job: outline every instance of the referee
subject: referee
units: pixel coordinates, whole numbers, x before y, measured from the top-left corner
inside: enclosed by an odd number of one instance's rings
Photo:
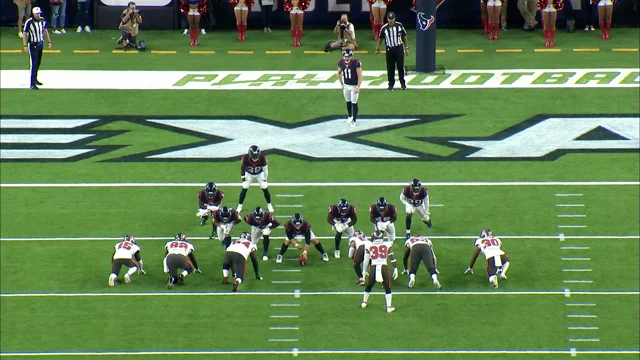
[[[33,7],[32,12],[33,16],[26,21],[23,31],[23,48],[25,52],[29,51],[30,59],[30,88],[34,90],[38,90],[37,85],[43,85],[37,79],[37,75],[42,59],[44,39],[46,34],[46,39],[48,43],[48,49],[52,45],[46,22],[42,16],[42,12],[40,7]]]
[[[406,85],[404,77],[404,58],[408,53],[408,49],[407,35],[404,26],[399,22],[395,21],[396,17],[392,11],[387,14],[387,24],[384,24],[380,30],[379,37],[375,52],[377,56],[380,51],[379,49],[383,38],[386,46],[386,60],[388,80],[388,91],[392,91],[395,83],[395,69],[397,65],[399,79],[402,89],[406,90]]]

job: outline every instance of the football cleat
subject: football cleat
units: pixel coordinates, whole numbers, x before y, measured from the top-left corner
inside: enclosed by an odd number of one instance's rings
[[[494,288],[494,289],[498,289],[499,286],[497,277],[494,275],[489,278],[489,282],[491,283]]]
[[[337,202],[336,206],[338,209],[340,214],[344,216],[345,215],[347,215],[349,209],[349,205],[348,201],[344,199],[341,199]]]
[[[214,239],[216,236],[216,231],[215,227],[212,231],[211,236],[210,234],[210,239]]]
[[[418,194],[420,190],[422,185],[420,181],[417,179],[413,179],[413,180],[410,186],[414,194]]]
[[[387,306],[386,311],[388,313],[394,312],[395,310],[395,308],[391,306]]]
[[[118,277],[114,274],[112,274],[109,276],[108,283],[109,287],[113,287],[115,286],[115,282],[117,278]]]
[[[270,203],[268,203],[267,206],[269,212],[274,212],[275,210],[272,204]]]
[[[239,291],[238,290],[239,283],[238,280],[235,280],[233,283],[232,287],[232,291],[235,292]]]
[[[334,257],[337,259],[339,259],[341,254],[340,255],[340,250],[335,250],[334,253]]]
[[[269,259],[267,255],[265,255],[267,254],[263,255],[262,260],[264,261],[268,261],[268,259]]]
[[[206,224],[207,220],[208,219],[204,217],[201,219],[200,226],[204,226]]]
[[[346,121],[346,124],[350,124],[353,120],[353,117],[351,116],[349,116]]]
[[[349,125],[349,127],[356,127],[356,121],[351,121]]]
[[[180,285],[184,285],[184,277],[181,273],[178,277],[178,279],[177,284]]]
[[[169,276],[167,286],[168,289],[171,290],[173,286],[173,280],[172,276]]]
[[[432,224],[431,220],[426,221],[425,223],[430,230],[432,228]]]
[[[229,283],[228,281],[228,277],[224,277],[222,281],[222,284],[226,284],[225,285]]]
[[[358,280],[356,284],[358,286],[364,286],[365,284],[364,278],[363,280],[362,278]]]
[[[362,302],[361,304],[361,308],[366,308],[367,306],[367,302]]]
[[[131,283],[131,278],[129,274],[128,273],[124,275],[124,282],[127,284]]]
[[[415,278],[411,277],[408,282],[408,288],[413,288],[413,287],[415,284]]]
[[[441,289],[441,285],[438,280],[434,280],[433,283],[436,289],[439,290]]]
[[[276,263],[282,263],[283,259],[282,255],[277,255],[276,258]]]
[[[322,260],[326,262],[330,261],[329,260],[328,253],[327,255],[326,253],[322,255]]]
[[[507,280],[507,276],[501,273],[500,275],[500,279],[505,280]]]
[[[377,200],[376,205],[376,206],[380,212],[384,212],[386,210],[388,203],[387,205],[387,200],[385,197],[381,197]]]
[[[248,154],[252,160],[256,161],[259,157],[261,152],[260,148],[256,145],[251,145],[248,150]]]
[[[405,241],[410,239],[411,237],[411,236],[408,232],[405,237]]]

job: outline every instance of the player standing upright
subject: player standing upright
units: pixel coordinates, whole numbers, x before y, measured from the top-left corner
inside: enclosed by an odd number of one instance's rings
[[[253,145],[248,149],[248,154],[243,156],[241,159],[241,169],[242,189],[239,198],[239,204],[237,208],[239,214],[242,210],[247,191],[250,185],[255,179],[259,183],[265,198],[269,212],[274,212],[274,209],[271,203],[271,197],[268,189],[268,185],[267,181],[268,177],[268,164],[266,156],[262,154],[260,149],[257,145]]]
[[[374,230],[380,231],[384,233],[389,241],[394,242],[396,234],[394,222],[397,220],[397,211],[395,206],[388,203],[386,198],[380,197],[375,204],[372,204],[369,209],[370,215],[370,220],[374,225]]]
[[[369,261],[365,262],[365,251],[366,243],[370,242],[362,231],[356,231],[353,236],[349,240],[349,249],[348,256],[353,259],[353,267],[356,274],[358,278],[356,285],[361,286],[365,285],[364,276],[369,266],[368,262]]]
[[[231,242],[231,236],[230,234],[233,227],[242,221],[239,213],[235,210],[226,206],[223,206],[213,213],[212,221],[213,229],[210,238],[213,238],[216,232],[216,230],[219,239],[225,247],[229,246]]]
[[[253,244],[257,244],[259,240],[260,236],[262,236],[264,241],[263,244],[263,261],[268,261],[268,252],[270,240],[270,235],[272,230],[280,225],[280,223],[270,212],[265,212],[261,207],[257,207],[253,212],[245,216],[245,222],[251,226],[251,232],[250,239]]]
[[[350,49],[345,49],[338,63],[338,79],[341,85],[348,112],[348,117],[346,122],[351,127],[355,127],[358,113],[358,100],[362,79],[362,66],[360,61],[353,58],[353,51]]]
[[[404,186],[403,190],[400,195],[400,199],[405,206],[406,214],[406,240],[410,239],[411,218],[413,213],[417,211],[421,216],[424,223],[430,228],[432,227],[429,210],[429,199],[428,190],[422,187],[421,182],[417,179],[413,179],[412,183],[408,186]]]
[[[352,237],[354,233],[353,224],[354,226],[357,222],[356,206],[350,205],[345,199],[340,199],[336,205],[331,205],[328,210],[327,221],[332,227],[332,229],[336,231],[335,238],[335,250],[334,254],[335,258],[340,258],[340,244],[343,232],[347,234],[347,236]]]
[[[421,261],[422,261],[431,275],[435,288],[439,290],[441,287],[437,276],[438,272],[436,262],[436,257],[433,248],[432,242],[425,236],[418,235],[405,241],[405,248],[403,260],[404,269],[403,274],[408,273],[409,275],[408,287],[411,288],[415,285],[415,277]],[[410,265],[408,268],[407,263],[410,259]]]
[[[228,278],[230,274],[229,268],[235,269],[235,278],[232,289],[233,293],[238,291],[238,287],[244,280],[244,276],[246,268],[246,262],[249,257],[251,259],[255,274],[255,278],[259,280],[263,280],[259,273],[259,267],[256,255],[257,249],[255,243],[251,242],[249,233],[245,232],[241,234],[240,238],[232,243],[226,250],[223,262],[223,284],[228,284]]]
[[[510,264],[509,258],[502,249],[502,244],[499,238],[495,237],[490,229],[483,229],[474,244],[475,249],[468,267],[465,271],[465,274],[469,273],[473,274],[473,267],[480,252],[482,252],[486,258],[485,265],[489,283],[490,282],[496,290],[498,287],[498,282],[497,275],[499,275],[501,279],[505,280],[507,279],[506,274]]]
[[[194,252],[195,250],[193,245],[187,241],[187,237],[184,233],[180,233],[175,236],[175,239],[166,243],[165,247],[166,251],[163,263],[165,273],[169,273],[168,281],[167,285],[168,289],[172,289],[173,285],[176,284],[184,285],[184,278],[193,271],[201,273],[196,260]],[[184,270],[178,275],[178,269]]]
[[[368,254],[371,261],[371,267],[361,305],[362,308],[366,308],[371,291],[376,282],[381,283],[385,291],[386,309],[389,313],[396,310],[392,305],[391,280],[388,270],[387,259],[389,258],[394,268],[392,278],[395,280],[398,276],[398,271],[395,256],[394,258],[392,247],[392,242],[382,240],[383,236],[381,232],[376,232],[372,237],[372,241],[365,246],[365,253]]]
[[[127,284],[131,282],[131,277],[135,272],[147,274],[143,269],[143,261],[140,254],[140,248],[136,243],[136,239],[130,235],[126,235],[122,241],[115,245],[112,257],[112,262],[111,273],[108,280],[108,284],[110,287],[114,287],[121,268],[123,266],[130,268],[124,276],[124,280]]]
[[[313,243],[316,248],[322,255],[322,261],[329,261],[329,257],[324,250],[322,244],[317,239],[311,228],[310,223],[304,219],[300,213],[295,213],[290,220],[287,221],[284,226],[286,234],[286,237],[279,253],[276,258],[276,263],[281,263],[285,252],[286,252],[290,243],[295,242],[295,238],[298,236],[304,236],[305,242],[304,249],[302,255],[305,259],[307,256],[307,252],[311,243]],[[297,249],[302,249],[302,246],[296,245]]]
[[[206,184],[205,188],[198,193],[199,206],[199,210],[196,215],[201,218],[200,226],[205,225],[208,218],[210,214],[218,209],[224,197],[224,193],[218,189],[215,183],[210,182]]]

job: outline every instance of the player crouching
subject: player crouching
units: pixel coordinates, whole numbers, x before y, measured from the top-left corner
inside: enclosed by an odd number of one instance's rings
[[[180,233],[176,235],[174,240],[170,241],[165,245],[166,253],[163,263],[165,273],[169,273],[169,276],[167,286],[171,290],[174,284],[184,285],[184,278],[193,271],[201,273],[196,260],[194,252],[195,250],[193,245],[187,241],[186,234]],[[178,276],[178,269],[184,270]]]
[[[214,237],[217,230],[217,235],[222,244],[227,248],[231,243],[231,236],[230,234],[233,227],[242,221],[239,214],[236,210],[226,206],[223,206],[214,212],[213,211],[212,221],[213,227],[212,232],[210,239]]]
[[[143,270],[143,261],[140,255],[140,248],[136,243],[136,239],[130,235],[126,235],[122,241],[115,245],[112,257],[112,262],[111,273],[108,280],[108,284],[110,287],[114,287],[120,271],[121,267],[125,266],[129,268],[128,272],[124,276],[124,280],[127,284],[131,282],[131,276],[137,271],[146,275],[146,271]]]
[[[501,248],[502,246],[500,239],[494,237],[490,229],[485,229],[480,232],[479,238],[475,240],[475,250],[469,265],[464,274],[470,273],[473,274],[473,267],[480,252],[481,252],[485,255],[486,261],[485,266],[489,282],[497,289],[498,287],[498,281],[497,276],[499,275],[502,280],[507,280],[506,274],[509,268],[510,264],[509,258]]]
[[[435,288],[439,290],[442,287],[437,278],[438,271],[436,267],[436,258],[431,241],[425,236],[418,235],[405,241],[405,247],[403,260],[404,270],[402,274],[408,273],[409,275],[408,287],[411,288],[415,285],[415,277],[421,260],[431,275]],[[410,268],[407,267],[407,261],[410,260]]]
[[[364,276],[363,275],[366,271],[369,265],[368,262],[370,261],[365,262],[365,249],[366,243],[370,242],[362,231],[358,230],[349,240],[349,249],[348,256],[353,259],[353,267],[355,271],[358,278],[356,285],[359,286],[365,286]]]
[[[238,286],[244,281],[244,277],[246,266],[246,261],[250,256],[255,274],[255,278],[259,280],[263,280],[259,273],[259,267],[256,254],[257,248],[255,243],[251,242],[250,235],[247,231],[240,235],[240,238],[232,243],[226,250],[223,262],[223,277],[222,284],[228,284],[229,282],[230,268],[233,268],[235,272],[232,292],[238,292]]]
[[[322,245],[317,239],[311,228],[311,226],[309,222],[303,219],[303,216],[299,213],[295,213],[290,220],[285,223],[285,228],[286,238],[276,259],[276,263],[281,263],[283,259],[283,255],[287,251],[288,247],[291,243],[295,243],[295,238],[298,236],[304,236],[305,240],[304,250],[300,257],[300,261],[301,265],[306,264],[307,252],[311,243],[313,243],[315,247],[322,255],[322,261],[329,261],[329,258]],[[303,247],[297,244],[295,248],[302,249]]]
[[[370,243],[366,243],[365,248],[365,253],[371,260],[371,271],[368,275],[368,279],[362,301],[361,307],[366,309],[371,291],[376,282],[381,283],[385,291],[386,309],[388,313],[395,311],[395,309],[392,305],[391,280],[388,271],[387,258],[391,259],[391,262],[394,268],[392,276],[394,280],[398,278],[398,271],[395,256],[394,258],[392,247],[392,242],[383,240],[383,234],[380,232],[375,232]],[[367,257],[365,257],[365,265],[367,262]]]
[[[351,238],[354,234],[354,230],[353,225],[357,224],[357,215],[355,206],[351,205],[344,199],[340,199],[336,205],[331,205],[328,210],[327,221],[332,227],[332,230],[336,231],[335,238],[335,247],[334,258],[340,258],[340,243],[342,238],[342,234],[345,233]]]
[[[270,235],[272,230],[280,225],[280,222],[270,213],[265,211],[260,207],[256,207],[253,212],[245,216],[245,222],[251,226],[251,241],[254,245],[258,243],[261,235],[263,238],[263,254],[262,261],[268,261],[268,252],[270,240]]]
[[[198,194],[199,205],[199,209],[196,215],[201,218],[200,226],[205,225],[210,213],[217,211],[224,197],[224,193],[218,189],[214,182],[210,182],[206,184],[205,189],[201,190]]]

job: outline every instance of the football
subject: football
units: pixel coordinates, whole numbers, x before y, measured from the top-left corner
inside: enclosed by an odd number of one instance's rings
[[[303,254],[301,254],[298,260],[299,264],[302,266],[306,265],[307,257]]]

